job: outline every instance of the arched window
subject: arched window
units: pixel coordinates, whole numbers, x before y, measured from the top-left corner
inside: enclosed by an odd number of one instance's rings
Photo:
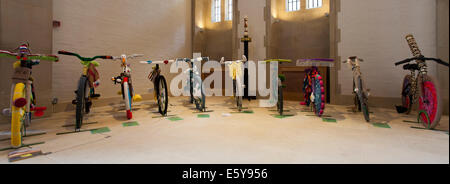
[[[306,9],[318,8],[322,7],[322,0],[306,0],[307,4],[306,2]]]
[[[211,5],[212,3],[211,14],[212,22],[220,22],[221,20],[221,0],[210,0],[212,1]]]
[[[286,0],[286,11],[290,12],[291,11],[296,11],[300,10],[300,0]]]
[[[225,0],[225,20],[227,21],[231,21],[233,16],[233,0]]]

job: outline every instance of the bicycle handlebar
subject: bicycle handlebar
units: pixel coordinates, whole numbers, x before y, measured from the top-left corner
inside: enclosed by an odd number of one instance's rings
[[[358,58],[354,58],[355,60],[358,59],[358,61],[363,62],[364,62],[364,59]],[[344,61],[342,61],[342,63],[346,63],[350,60],[352,60],[352,58],[350,58]]]
[[[265,60],[265,62],[292,62],[292,60],[288,59],[268,59],[270,60]]]
[[[7,51],[0,50],[0,57],[6,57],[14,59],[18,59],[35,60],[42,60],[58,62],[59,60],[58,56],[52,55],[33,54],[29,54],[29,55],[22,56],[17,53],[15,53]]]
[[[304,62],[309,61],[319,61],[332,62],[335,60],[333,59],[299,59],[298,61]]]
[[[58,51],[58,54],[71,56],[75,56],[82,61],[88,62],[93,61],[100,58],[101,59],[113,59],[113,57],[111,56],[97,56],[90,58],[83,57],[78,54],[66,51],[61,50],[63,51]]]
[[[158,61],[154,61],[148,60],[150,61],[140,61],[140,63],[145,64],[166,64],[171,63],[177,61],[175,60],[170,60]]]
[[[145,55],[141,54],[131,54],[133,55],[124,56],[128,59],[133,59],[138,57],[142,57]],[[122,56],[113,56],[113,60],[121,60]]]
[[[220,58],[222,59],[218,62],[222,64],[227,64],[235,62],[244,62],[248,61],[246,56],[244,55],[242,55],[242,60],[230,61],[225,61],[225,59],[224,57]]]
[[[419,56],[421,57],[415,57],[406,59],[395,63],[395,67],[396,66],[403,64],[408,63],[411,61],[416,60],[429,61],[433,61],[437,62],[437,63],[448,67],[449,65],[449,64],[445,62],[440,59],[436,58],[427,58],[423,56]]]
[[[200,57],[192,59],[188,58],[180,58],[175,61],[178,61],[190,62],[201,61],[209,61],[209,57]]]

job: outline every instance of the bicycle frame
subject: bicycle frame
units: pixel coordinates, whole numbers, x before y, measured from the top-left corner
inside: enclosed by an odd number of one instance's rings
[[[206,112],[206,107],[205,102],[206,98],[205,96],[200,72],[194,62],[209,61],[208,57],[200,57],[192,59],[188,58],[178,59],[175,61],[180,62],[184,62],[188,63],[190,67],[189,69],[184,72],[189,73],[189,77],[188,84],[191,96],[190,102],[195,104],[196,105],[196,109],[202,112]],[[200,96],[196,95],[200,90]],[[197,86],[193,85],[197,84]]]
[[[277,111],[279,112],[280,116],[283,116],[284,110],[283,103],[284,105],[283,87],[284,87],[282,82],[285,80],[285,76],[281,74],[278,74],[277,81],[278,90],[274,89],[275,90],[274,92],[277,99]],[[266,60],[266,62],[276,62],[280,63],[287,62],[292,62],[291,60],[287,59],[272,59],[270,60]]]
[[[244,95],[244,91],[245,85],[243,84],[244,82],[244,70],[243,64],[248,61],[245,55],[242,55],[243,59],[242,60],[232,61],[224,61],[224,57],[222,57],[220,63],[223,64],[228,67],[229,71],[228,75],[232,78],[233,82],[233,95],[236,100],[236,104],[238,109],[238,111],[242,111],[242,98]]]
[[[345,61],[342,63],[347,63],[353,74],[353,89],[352,93],[355,97],[354,98],[354,104],[357,109],[357,110],[362,111],[364,115],[367,122],[370,122],[368,106],[368,98],[370,94],[368,89],[367,91],[366,89],[364,81],[363,83],[362,75],[360,69],[360,62],[363,62],[364,60],[359,58],[355,56],[351,57],[350,57]]]
[[[297,61],[297,66],[302,65],[311,64],[312,67],[304,71],[306,72],[303,87],[304,97],[305,101],[300,104],[308,106],[312,103],[311,109],[314,110],[317,116],[320,117],[323,115],[325,107],[325,89],[323,79],[321,75],[317,66],[315,65],[324,66],[329,66],[329,67],[333,66],[333,59],[301,59]]]
[[[117,77],[113,77],[112,80],[115,84],[120,83],[121,85],[121,89],[122,89],[121,93],[125,102],[125,107],[128,119],[132,119],[132,101],[135,99],[133,93],[134,95],[133,87],[132,89],[131,70],[130,65],[127,61],[127,59],[131,59],[144,56],[141,54],[134,54],[129,56],[125,55],[121,55],[120,57],[113,57],[113,60],[119,60],[121,61],[122,73]],[[141,97],[137,95],[136,99],[140,99]]]
[[[76,122],[75,131],[79,131],[81,128],[83,122],[83,118],[84,114],[88,114],[92,105],[92,99],[100,97],[100,94],[95,94],[94,88],[101,84],[100,83],[98,71],[97,72],[96,68],[100,64],[94,60],[99,59],[113,59],[113,56],[97,56],[90,58],[83,57],[78,54],[65,51],[59,51],[58,54],[73,56],[77,57],[81,62],[80,62],[83,66],[83,72],[78,84],[77,90],[75,91],[76,95],[76,99],[72,101],[72,104],[76,105]]]
[[[355,57],[354,58],[350,58],[344,63],[347,63],[352,70],[353,74],[353,94],[355,94],[360,91],[364,91],[363,92],[367,97],[371,95],[370,94],[368,90],[366,92],[365,88],[366,89],[363,85],[363,89],[359,89],[359,82],[358,78],[361,78],[362,81],[361,75],[362,76],[360,69],[360,62],[361,62],[365,61],[359,58]],[[362,84],[365,85],[364,83]]]
[[[419,101],[419,120],[423,120],[422,124],[429,129],[432,129],[437,126],[441,118],[443,105],[441,100],[441,96],[439,88],[439,84],[433,77],[428,75],[426,61],[429,60],[437,62],[437,63],[448,67],[449,64],[439,59],[433,58],[428,58],[423,56],[412,34],[410,34],[405,37],[412,53],[414,57],[395,63],[396,66],[404,64],[403,69],[410,71],[410,75],[405,76],[402,86],[402,106],[396,106],[399,113],[405,113],[409,114],[412,108],[412,105]],[[410,64],[411,60],[416,62],[414,64]]]
[[[31,75],[33,66],[40,64],[40,60],[44,60],[58,62],[59,58],[54,55],[48,55],[32,54],[29,48],[29,44],[23,44],[17,48],[18,52],[17,53],[0,50],[0,57],[6,57],[19,60],[12,65],[15,71],[12,77],[11,98],[9,109],[3,109],[3,114],[7,115],[11,114],[11,142],[12,148],[19,148],[24,146],[22,143],[22,139],[26,134],[26,127],[31,125],[32,111],[38,117],[43,115],[47,107],[36,107],[36,99],[34,93],[33,80]]]
[[[148,61],[142,61],[139,63],[146,64],[154,64],[156,65],[152,67],[152,70],[148,76],[148,79],[154,84],[154,88],[155,100],[158,104],[158,109],[159,113],[163,116],[167,116],[168,102],[168,96],[167,83],[165,78],[162,74],[161,76],[161,71],[160,64],[164,64],[166,65],[170,63],[177,62],[174,60],[156,61],[152,61],[150,60]]]

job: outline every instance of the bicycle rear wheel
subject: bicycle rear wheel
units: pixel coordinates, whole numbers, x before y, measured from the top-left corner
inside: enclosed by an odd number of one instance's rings
[[[423,75],[419,78],[420,90],[419,88],[420,93],[419,104],[419,111],[424,111],[428,113],[429,121],[424,113],[419,116],[422,120],[422,124],[426,127],[432,129],[438,125],[441,118],[443,107],[443,102],[441,99],[440,91],[435,79],[432,77],[427,75]]]
[[[22,83],[17,83],[14,88],[13,99],[12,111],[11,126],[11,145],[13,148],[17,148],[21,146],[22,146],[22,142],[24,121],[26,118],[27,113],[25,112],[27,102],[26,101],[26,89],[24,84]]]
[[[82,129],[81,128],[81,127],[83,123],[83,117],[85,113],[87,102],[89,99],[90,89],[87,77],[84,76],[80,78],[77,93],[76,102],[76,130]]]
[[[283,90],[282,86],[279,86],[278,89],[278,101],[277,103],[278,111],[281,117],[283,114],[283,109],[284,111],[283,107],[284,103],[283,105],[283,92],[282,88]]]
[[[409,114],[410,114],[412,107],[413,96],[411,93],[412,86],[411,81],[412,76],[410,75],[406,75],[404,78],[402,86],[402,104],[403,110],[404,108],[406,112],[404,113]]]
[[[159,77],[157,80],[157,84],[158,88],[157,92],[158,92],[157,96],[158,110],[161,115],[165,116],[167,115],[168,103],[168,99],[167,84],[165,79],[163,76],[159,76]]]

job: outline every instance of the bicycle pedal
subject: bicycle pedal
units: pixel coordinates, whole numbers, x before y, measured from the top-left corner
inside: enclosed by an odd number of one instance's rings
[[[75,105],[77,104],[77,100],[72,100],[72,104]]]
[[[35,118],[36,117],[40,117],[44,115],[44,110],[35,110],[34,113]]]
[[[10,108],[6,108],[5,110],[4,108],[2,112],[4,116],[10,117],[11,115],[11,109]]]
[[[138,94],[137,94],[133,96],[133,101],[136,102],[142,101],[142,96]]]
[[[91,94],[90,97],[94,99],[96,99],[100,97],[102,95],[98,94]]]

